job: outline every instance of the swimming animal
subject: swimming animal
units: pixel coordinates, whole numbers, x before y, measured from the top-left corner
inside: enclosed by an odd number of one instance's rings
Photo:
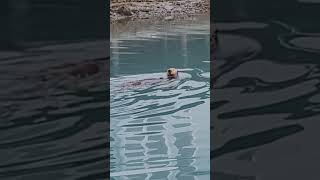
[[[175,68],[169,68],[167,71],[167,78],[170,79],[176,79],[178,76],[178,70]]]
[[[123,89],[125,87],[134,87],[138,86],[151,85],[157,83],[164,82],[162,81],[166,79],[168,80],[177,79],[178,77],[178,70],[175,68],[168,68],[166,72],[166,78],[162,77],[156,78],[151,78],[139,80],[128,82],[122,85]]]

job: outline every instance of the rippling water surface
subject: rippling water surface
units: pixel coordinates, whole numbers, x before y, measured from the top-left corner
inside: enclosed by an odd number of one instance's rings
[[[209,81],[210,75],[209,50],[209,19],[204,17],[194,20],[167,23],[161,22],[131,25],[119,24],[111,26],[111,77],[110,88],[111,122],[110,131],[111,137],[110,142],[111,179],[179,179],[183,180],[194,179],[205,180],[209,179],[210,169],[209,121],[210,85]],[[175,80],[144,80],[155,78],[164,77],[166,69],[170,67],[176,67],[179,71],[179,78]],[[135,85],[129,82],[142,80],[141,84]]]
[[[27,48],[24,52],[4,51],[0,52],[0,137],[0,179],[100,179],[105,179],[107,170],[107,142],[105,142],[107,135],[106,111],[108,98],[105,78],[107,57],[105,40],[99,41],[85,41],[69,43],[57,43],[53,44],[45,43]],[[91,76],[81,77],[74,76],[67,74],[69,68],[68,64],[73,66],[89,63],[97,63],[100,70]]]
[[[215,180],[242,179],[262,180],[277,179],[318,179],[318,166],[320,145],[316,142],[319,130],[319,84],[320,80],[319,59],[319,33],[320,27],[316,19],[311,17],[319,15],[319,2],[313,1],[286,1],[286,4],[279,4],[274,1],[265,1],[262,8],[260,2],[242,3],[241,6],[234,1],[230,1],[236,6],[225,5],[225,7],[219,6],[215,9],[235,8],[229,13],[217,13],[215,20],[219,32],[218,36],[219,40],[218,47],[212,62],[213,80],[212,110],[211,117],[213,126],[211,130],[213,146],[211,150],[213,172]]]
[[[104,25],[109,21],[105,18],[106,5],[104,1],[91,1],[81,0],[55,1],[21,0],[17,1],[3,0],[0,4],[0,20],[1,24],[0,33],[0,180],[64,180],[68,179],[75,180],[106,180],[108,176],[108,137],[109,133],[107,120],[109,95],[107,77],[107,65],[110,59],[108,41],[106,34],[109,28]],[[87,74],[89,64],[97,67],[93,73]],[[84,67],[76,73],[69,73],[77,67]]]

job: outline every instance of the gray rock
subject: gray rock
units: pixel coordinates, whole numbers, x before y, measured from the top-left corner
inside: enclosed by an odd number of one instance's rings
[[[164,20],[169,21],[174,19],[174,17],[172,16],[168,16],[164,18],[166,19]]]
[[[167,10],[169,10],[169,11],[173,9],[175,7],[168,5],[167,4],[164,8]]]
[[[117,13],[121,15],[127,16],[131,16],[132,14],[131,10],[127,7],[123,6],[122,6],[118,8]]]

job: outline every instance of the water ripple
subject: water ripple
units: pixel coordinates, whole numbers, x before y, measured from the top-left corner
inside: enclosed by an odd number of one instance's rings
[[[314,138],[317,131],[319,112],[319,64],[318,60],[319,54],[319,32],[310,32],[311,21],[301,22],[310,18],[303,17],[306,10],[301,6],[299,18],[292,19],[264,21],[252,23],[241,21],[236,23],[228,22],[220,22],[216,24],[219,31],[219,40],[216,51],[212,60],[213,81],[212,85],[213,91],[211,101],[211,140],[214,145],[211,151],[212,163],[215,169],[214,178],[219,180],[228,179],[276,179],[280,177],[287,179],[293,179],[303,174],[310,178],[316,171],[304,170],[308,164],[317,162],[310,153],[315,153],[319,148],[304,140]],[[289,173],[283,171],[282,166],[291,169],[299,169],[302,171]],[[298,165],[289,160],[301,156],[301,161]],[[317,150],[311,150],[304,147],[311,147]],[[296,151],[298,143],[301,150]],[[292,10],[289,4],[286,10]],[[313,6],[308,6],[310,11]]]
[[[28,49],[24,53],[14,54],[8,54],[0,63],[0,110],[1,114],[0,131],[0,153],[6,155],[0,157],[0,179],[14,179],[18,178],[25,179],[42,179],[50,176],[60,179],[70,178],[75,179],[83,179],[92,177],[101,178],[106,177],[107,160],[107,143],[104,138],[108,135],[105,117],[106,113],[107,89],[105,85],[105,74],[106,70],[102,68],[94,74],[83,77],[78,77],[68,74],[69,68],[89,63],[104,65],[99,59],[106,61],[105,44],[104,40],[95,42],[82,42],[40,46],[36,48]],[[87,54],[95,54],[97,58],[89,59]],[[69,60],[70,64],[63,64],[65,59]],[[57,57],[59,60],[54,60],[49,57]],[[86,170],[97,168],[90,172]]]
[[[111,150],[111,179],[209,179],[209,147],[208,142],[209,128],[209,100],[210,96],[209,83],[210,74],[208,64],[210,50],[205,48],[209,42],[209,23],[200,21],[185,25],[178,24],[165,26],[161,24],[146,28],[138,33],[119,33],[113,41],[115,47],[120,47],[124,46],[129,48],[115,48],[112,51],[117,51],[111,59],[114,63],[112,68],[110,85],[111,89],[111,140],[110,144]],[[174,80],[167,80],[165,70],[169,67],[177,67],[179,74],[179,78]],[[121,55],[117,52],[144,52],[131,56]],[[160,65],[159,61],[166,64],[166,66]],[[188,50],[198,49],[190,53]],[[203,26],[195,26],[202,23]],[[160,54],[157,52],[165,52]]]

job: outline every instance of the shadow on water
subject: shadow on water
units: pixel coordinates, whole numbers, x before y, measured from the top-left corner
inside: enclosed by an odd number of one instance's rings
[[[109,59],[107,38],[108,22],[104,15],[106,5],[104,1],[67,1],[59,2],[55,1],[21,0],[0,1],[0,17],[1,21],[0,36],[0,154],[0,179],[106,179],[108,175],[107,148],[108,127],[107,118],[107,103],[109,99],[106,73]]]
[[[319,13],[319,1],[286,1],[282,2],[272,1],[237,1],[229,0],[217,2],[213,11],[216,28],[218,29],[218,43],[217,48],[212,55],[212,82],[213,88],[211,96],[211,165],[213,178],[218,180],[237,179],[313,179],[318,176],[316,165],[320,160],[318,154],[320,147],[313,139],[318,136],[319,114],[319,46],[318,31],[320,27],[315,18]]]
[[[172,22],[139,22],[124,24],[117,24],[111,27],[111,96],[111,141],[110,145],[111,167],[111,179],[153,179],[206,180],[210,178],[209,142],[209,80],[210,76],[209,61],[209,22],[208,17],[199,17],[193,20]],[[170,67],[176,67],[179,71],[179,78],[175,80],[159,79],[152,79],[166,76],[166,70]],[[137,85],[130,86],[134,81],[143,81]]]

